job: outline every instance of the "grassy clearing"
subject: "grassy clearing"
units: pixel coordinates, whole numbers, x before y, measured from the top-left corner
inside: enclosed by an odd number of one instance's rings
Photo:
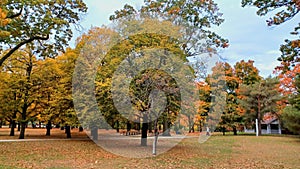
[[[167,152],[156,157],[145,158],[141,159],[127,158],[118,156],[104,150],[91,141],[68,140],[52,141],[24,142],[18,142],[0,143],[0,168],[51,168],[55,169],[88,168],[142,168],[279,168],[299,168],[300,164],[300,139],[296,137],[268,136],[255,137],[255,136],[218,136],[212,136],[206,143],[198,144],[198,138],[193,138],[185,139],[179,144]],[[0,136],[1,139],[5,136]]]

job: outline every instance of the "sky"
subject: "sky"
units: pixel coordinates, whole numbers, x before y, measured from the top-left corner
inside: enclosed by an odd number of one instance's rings
[[[285,39],[289,39],[294,38],[289,33],[294,30],[295,27],[300,19],[299,15],[287,22],[277,26],[268,27],[265,21],[273,15],[268,15],[264,17],[257,16],[256,13],[257,8],[253,7],[249,7],[241,8],[241,0],[215,0],[219,7],[225,21],[218,27],[214,27],[213,29],[216,33],[229,40],[230,47],[221,50],[219,54],[228,62],[232,65],[241,60],[254,60],[254,65],[260,70],[260,75],[266,77],[272,74],[276,66],[281,64],[276,60],[281,54],[279,50],[281,44],[283,44]],[[93,26],[101,26],[110,24],[109,17],[111,15],[117,10],[122,8],[125,4],[129,4],[136,8],[142,5],[142,0],[85,0],[84,2],[86,3],[89,9],[87,14],[86,14],[80,24],[83,26],[83,32],[88,30]],[[75,35],[71,42],[71,46],[74,46],[75,40],[82,32],[75,32]]]

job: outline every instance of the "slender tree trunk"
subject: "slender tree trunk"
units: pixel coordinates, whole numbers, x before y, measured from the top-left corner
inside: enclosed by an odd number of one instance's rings
[[[149,133],[153,133],[152,129],[153,131],[153,122],[149,122],[148,125],[148,131]]]
[[[261,108],[260,97],[258,96],[257,100],[258,98],[258,110],[257,114],[258,124],[258,135],[261,135],[262,134],[261,127]]]
[[[95,141],[99,140],[98,139],[98,127],[94,126],[96,127],[92,127],[91,131],[92,139]]]
[[[226,128],[224,127],[222,127],[222,129],[223,137],[226,133]]]
[[[142,131],[141,140],[141,146],[147,146],[147,138],[148,124],[147,119],[148,119],[147,115],[143,115]]]
[[[163,122],[163,136],[171,136],[170,133],[168,120],[165,118]]]
[[[233,126],[233,129],[234,135],[237,135],[237,130],[236,126]]]
[[[71,138],[71,128],[68,124],[67,126],[66,124],[65,129],[67,137],[67,138]]]
[[[35,128],[35,126],[32,120],[31,123],[32,128]]]
[[[158,133],[157,123],[158,119],[157,118],[154,122],[154,135],[153,150],[153,155],[156,155],[157,154],[156,150],[157,148],[157,144],[159,132]]]
[[[10,136],[14,136],[15,135],[15,131],[14,133],[16,124],[15,120],[12,119],[10,122],[10,127],[11,125],[10,132]]]
[[[18,106],[15,105],[15,109],[11,120],[10,121],[11,130],[10,131],[10,136],[14,136],[15,135],[16,121],[15,121],[17,113],[17,108],[16,107]],[[17,95],[15,91],[14,94],[14,100],[17,101]]]
[[[116,132],[119,133],[119,120],[117,120],[116,123]]]
[[[126,127],[126,136],[129,135],[130,135],[131,125],[130,121],[128,119]],[[135,128],[136,126],[136,128],[137,130],[139,125],[137,122]]]
[[[189,133],[193,133],[192,132],[194,133],[195,132],[194,127],[193,120],[191,116],[189,114],[188,118],[189,124]]]
[[[21,125],[19,121],[17,124],[17,131],[20,131],[21,129]]]
[[[51,120],[49,120],[46,126],[46,136],[50,136],[51,130],[51,124],[52,126]]]
[[[194,125],[193,123],[192,125],[191,132],[194,133],[195,132]]]

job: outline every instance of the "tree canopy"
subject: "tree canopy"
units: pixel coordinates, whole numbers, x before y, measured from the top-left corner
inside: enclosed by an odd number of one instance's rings
[[[78,22],[81,18],[81,17],[87,10],[85,3],[81,0],[68,1],[42,0],[5,0],[1,2],[0,15],[1,13],[0,22],[0,45],[1,43],[0,52],[1,52],[0,67],[6,59],[19,49],[25,45],[27,45],[30,49],[34,50],[35,54],[44,57],[53,57],[57,55],[59,51],[64,51],[64,48],[68,43],[73,35],[72,26],[79,28]]]

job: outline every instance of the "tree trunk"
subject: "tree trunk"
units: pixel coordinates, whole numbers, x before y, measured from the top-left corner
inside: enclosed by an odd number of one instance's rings
[[[188,116],[188,121],[189,125],[188,123],[189,133],[193,132],[192,131],[192,126],[193,128],[192,123],[192,121],[190,116]]]
[[[195,132],[194,125],[193,123],[191,130],[192,134],[193,133]]]
[[[131,125],[130,121],[127,121],[126,130],[126,136],[129,135],[130,135]],[[139,126],[140,124],[139,123],[135,123],[135,129],[138,130],[139,130]]]
[[[14,129],[15,131],[16,124],[15,120],[11,120],[10,123],[11,128],[10,131],[10,136],[14,136],[15,134]]]
[[[79,132],[83,132],[83,127],[81,125],[79,128]]]
[[[116,132],[119,133],[119,120],[117,120],[116,123]]]
[[[161,135],[166,136],[172,136],[170,134],[169,125],[167,119],[164,119],[163,124],[163,134]]]
[[[258,110],[257,114],[258,124],[258,135],[259,135],[263,134],[261,132],[261,108],[260,97],[259,96],[257,97],[258,103]]]
[[[19,125],[17,127],[17,131],[20,131],[21,130],[21,126],[19,121],[17,125]]]
[[[19,139],[24,139],[25,138],[25,134],[26,122],[21,122],[21,127],[20,132]]]
[[[98,127],[92,127],[91,132],[92,140],[97,141],[98,139]]]
[[[147,146],[147,136],[148,126],[147,119],[147,115],[143,115],[142,131],[141,140],[141,146]]]
[[[31,121],[32,128],[35,128],[35,123],[34,125],[33,121]]]
[[[157,118],[154,122],[154,137],[153,146],[153,150],[152,154],[155,155],[157,154],[156,150],[157,148],[157,144],[159,132],[158,133],[157,123],[158,119]]]
[[[224,136],[226,132],[226,128],[224,127],[222,127],[222,131],[223,135]]]
[[[148,131],[149,133],[153,133],[152,129],[153,131],[153,122],[149,122],[148,125]]]
[[[71,138],[71,128],[68,124],[66,127],[65,125],[65,129],[67,137],[67,138]]]
[[[234,135],[237,135],[237,130],[236,126],[233,126],[233,129]]]
[[[46,126],[46,136],[50,136],[52,126],[51,128],[51,124],[52,125],[50,120],[49,120]]]

